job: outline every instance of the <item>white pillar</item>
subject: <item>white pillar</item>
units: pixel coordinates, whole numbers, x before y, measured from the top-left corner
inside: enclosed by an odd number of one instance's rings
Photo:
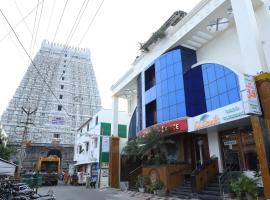
[[[208,134],[208,141],[210,157],[214,156],[218,158],[218,160],[219,172],[223,172],[222,156],[221,152],[222,152],[221,150],[219,138],[219,135],[217,131],[211,131],[210,133],[210,131],[206,134]]]
[[[113,96],[112,99],[112,106],[113,118],[112,123],[111,132],[113,136],[118,136],[118,98],[117,96]]]
[[[241,50],[242,57],[244,61],[244,65],[245,73],[252,75],[254,75],[258,72],[263,71],[268,71],[267,65],[261,39],[259,35],[257,24],[253,7],[251,0],[231,0],[232,10],[233,8],[233,13],[236,25],[237,32]]]

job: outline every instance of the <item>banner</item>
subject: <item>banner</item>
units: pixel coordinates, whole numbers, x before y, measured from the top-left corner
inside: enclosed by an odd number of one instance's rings
[[[109,152],[109,148],[110,144],[109,145],[110,141],[110,137],[108,136],[102,136],[102,152]]]

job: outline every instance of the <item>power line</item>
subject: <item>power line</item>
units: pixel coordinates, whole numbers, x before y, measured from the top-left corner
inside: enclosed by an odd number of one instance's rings
[[[63,16],[65,12],[68,1],[69,0],[66,0],[66,2],[63,9],[59,22],[57,26],[56,31],[54,35],[53,42],[54,42],[58,31],[62,20]]]
[[[34,24],[32,32],[32,36],[30,44],[30,56],[32,53],[31,52],[32,48],[32,44],[34,36],[35,27],[36,21],[38,10],[37,8],[35,15],[34,22]],[[39,0],[38,0],[38,4],[39,4]]]
[[[37,26],[36,34],[35,34],[33,46],[32,52],[33,52],[36,44],[36,39],[38,34],[40,23],[42,16],[43,9],[44,3],[46,1],[43,0],[42,3],[43,1],[41,8],[39,19]]]
[[[39,8],[37,7],[41,4],[40,3],[34,7],[31,11],[22,18],[23,19],[19,21],[14,27],[15,29],[17,27],[28,17],[37,9]],[[11,30],[7,32],[0,40],[1,43],[8,35],[9,37],[9,34],[13,31]]]
[[[88,26],[81,39],[78,44],[79,47],[80,45],[88,32],[92,25],[102,6],[104,2],[104,0],[102,0],[102,1],[99,6],[93,17]],[[77,50],[76,48],[72,56],[71,57],[71,58],[68,63],[67,66],[70,64],[73,58],[77,51]],[[61,74],[61,76],[60,79],[62,76]]]
[[[23,20],[24,23],[27,29],[31,36],[32,36],[32,33],[28,25],[24,19],[23,18],[24,18],[22,13],[16,1],[17,0],[13,0],[14,4],[15,4],[16,8],[18,11],[20,15]]]
[[[53,5],[51,11],[50,18],[49,16],[49,21],[46,32],[46,36],[48,33],[51,22],[54,11],[56,2],[56,0],[54,0]]]
[[[89,30],[93,23],[101,8],[104,2],[104,0],[102,0],[102,1],[97,10],[94,16],[90,22],[84,34],[83,35],[83,36],[80,41],[78,45],[79,47],[80,45],[84,39]]]
[[[62,104],[56,96],[53,91],[50,87],[46,81],[43,77],[42,74],[37,67],[29,54],[22,43],[15,31],[6,17],[1,8],[0,11],[3,16],[8,24],[12,30],[17,39],[24,51],[27,55],[32,64],[37,71],[39,75],[47,86],[50,91],[54,97],[55,97],[59,104],[60,102],[61,106]],[[67,116],[71,117],[70,116],[70,115],[64,107],[62,107],[65,112],[66,112]]]

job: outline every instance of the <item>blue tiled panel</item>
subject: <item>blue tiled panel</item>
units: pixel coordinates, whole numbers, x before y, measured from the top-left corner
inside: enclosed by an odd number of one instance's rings
[[[202,75],[202,70],[200,66],[196,67],[184,74],[185,92],[186,104],[187,116],[195,116],[200,114],[206,112],[207,109],[205,100],[204,83]]]
[[[185,115],[185,106],[180,107],[175,106],[180,103],[184,103],[185,98],[184,97],[184,91],[182,70],[181,55],[181,49],[177,49],[166,53],[159,57],[155,62],[157,66],[162,66],[156,70],[157,92],[157,117],[158,123],[172,119]],[[177,110],[177,108],[181,109],[181,112]],[[177,95],[181,95],[180,97]]]
[[[206,102],[207,111],[209,111],[225,106],[229,104],[234,103],[240,100],[240,94],[238,78],[236,74],[232,71],[230,69],[218,64],[214,64],[210,63],[212,64],[204,64],[201,66],[202,70],[203,79],[205,96]]]

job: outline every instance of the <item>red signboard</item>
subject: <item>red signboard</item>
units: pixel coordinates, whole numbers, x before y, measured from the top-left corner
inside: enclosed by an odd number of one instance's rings
[[[175,119],[177,120],[173,120],[158,124],[152,126],[145,129],[144,129],[138,133],[139,138],[140,137],[150,132],[154,129],[159,131],[164,134],[174,134],[186,132],[188,131],[187,119]]]

